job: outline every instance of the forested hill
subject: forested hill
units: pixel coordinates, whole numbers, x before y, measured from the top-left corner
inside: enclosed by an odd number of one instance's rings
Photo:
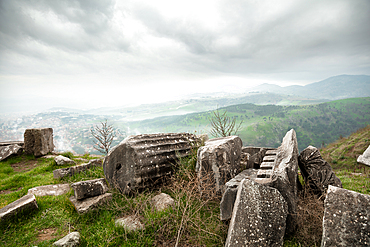
[[[300,151],[310,145],[320,147],[336,140],[342,136],[344,137],[349,135],[355,131],[370,124],[370,97],[339,100],[315,105],[293,106],[261,105],[247,104],[242,104],[221,108],[220,111],[226,110],[229,116],[235,118],[238,122],[243,121],[241,130],[237,133],[243,141],[244,146],[278,147],[281,143],[283,137],[288,130],[292,128],[296,131]],[[185,115],[164,117],[130,123],[130,129],[136,129],[142,133],[165,132],[185,132],[209,133],[210,127],[209,119],[212,115],[212,111],[207,112],[196,113]]]

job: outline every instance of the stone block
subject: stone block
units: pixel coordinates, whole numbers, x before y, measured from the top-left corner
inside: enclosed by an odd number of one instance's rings
[[[325,207],[323,221],[323,233],[321,247],[331,246],[370,246],[370,226],[369,222],[370,216],[370,195],[361,194],[356,192],[329,185],[324,203]]]
[[[80,242],[80,233],[78,232],[72,232],[70,233],[61,239],[53,243],[53,246],[62,247],[74,247],[79,246]]]
[[[4,146],[0,146],[0,161],[4,160],[12,156],[14,156],[22,154],[23,150],[23,147],[17,144],[10,144],[12,145]]]
[[[53,137],[53,129],[51,128],[41,128],[37,129],[26,129],[25,133],[24,134],[24,147],[25,153],[30,154],[32,154],[37,157],[45,155],[54,150]]]
[[[57,165],[61,165],[59,166],[66,165],[75,165],[76,163],[76,162],[67,157],[60,155],[59,155],[53,159],[55,160],[55,161]]]
[[[307,148],[303,150],[299,156],[298,161],[299,167],[304,178],[306,185],[316,194],[320,196],[325,193],[329,185],[332,185],[338,187],[342,187],[341,180],[336,176],[329,163],[324,160],[321,155],[318,149],[312,146],[308,146]]]
[[[257,176],[257,174],[258,170],[254,169],[246,169],[225,184],[226,188],[224,193],[223,193],[220,205],[220,216],[221,220],[227,220],[231,219],[232,214],[236,197],[238,189],[238,187],[241,181],[245,179],[249,179],[254,180]]]
[[[192,147],[192,143],[198,140],[195,135],[187,133],[163,133],[161,134],[149,134],[133,136],[129,136],[111,150],[106,157],[103,165],[105,177],[110,185],[116,187],[123,193],[128,194],[134,191],[153,187],[161,183],[161,180],[172,174],[174,166],[179,158],[188,156]]]
[[[237,136],[231,136],[227,137],[217,138],[205,142],[205,146],[203,146],[198,149],[196,169],[200,183],[200,190],[202,194],[213,193],[222,194],[225,189],[225,183],[237,175],[241,170],[240,163],[242,143],[241,139]]]
[[[102,166],[102,160],[98,159],[93,159],[95,160],[90,160],[89,163],[70,167],[66,168],[57,169],[53,171],[54,180],[55,179],[60,179],[67,176],[71,176],[78,173],[85,171],[94,167],[98,167]]]
[[[112,200],[112,194],[110,193],[106,193],[101,195],[84,199],[82,200],[77,200],[75,196],[71,196],[69,200],[70,200],[76,209],[79,214],[83,214],[92,210],[96,209],[101,204]]]
[[[56,184],[54,185],[50,185],[40,186],[29,189],[27,195],[33,195],[41,197],[42,196],[57,196],[68,193],[70,189],[70,188],[69,184]]]
[[[74,183],[71,185],[74,190],[74,193],[77,200],[79,200],[87,198],[101,195],[107,192],[108,191],[108,187],[104,177],[99,179],[90,180],[86,181],[82,181]]]
[[[131,231],[144,230],[145,227],[136,216],[127,216],[116,220],[115,222],[115,226],[118,227],[122,227],[126,229],[127,231]]]
[[[151,199],[152,206],[153,205],[156,209],[158,211],[162,211],[174,205],[175,202],[173,198],[167,194],[163,193],[162,193],[158,195],[157,195]]]
[[[38,209],[38,207],[35,196],[33,195],[26,195],[21,198],[15,201],[0,209],[0,217],[1,221],[6,220],[14,216],[19,213],[27,211],[32,211]]]
[[[238,189],[233,212],[229,227],[228,234],[225,246],[227,247],[250,246],[282,246],[285,232],[287,212],[287,204],[284,198],[277,189],[262,185],[248,179],[243,179],[240,183]]]
[[[370,166],[370,144],[369,146],[364,152],[364,153],[357,158],[357,162],[365,165]]]

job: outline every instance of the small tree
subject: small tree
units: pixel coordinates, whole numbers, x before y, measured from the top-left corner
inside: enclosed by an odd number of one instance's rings
[[[244,122],[242,121],[238,124],[240,125],[236,125],[236,119],[233,119],[228,116],[227,117],[227,112],[225,109],[223,113],[220,113],[219,109],[215,110],[217,111],[213,111],[213,115],[210,119],[211,124],[212,128],[210,134],[216,137],[219,136],[224,137],[234,135],[238,132],[241,127],[241,124]]]
[[[106,154],[108,154],[109,150],[114,138],[115,137],[119,134],[119,130],[115,129],[112,125],[108,124],[107,120],[104,121],[106,122],[101,122],[101,126],[100,127],[96,125],[91,127],[90,132],[91,130],[91,133],[94,138],[94,148],[100,152]]]

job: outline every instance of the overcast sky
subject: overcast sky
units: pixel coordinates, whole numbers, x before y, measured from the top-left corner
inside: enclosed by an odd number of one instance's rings
[[[34,108],[60,106],[89,108],[155,102],[177,99],[187,94],[213,92],[240,92],[261,83],[274,83],[282,86],[312,83],[340,74],[370,74],[370,0],[301,1],[297,0],[262,1],[250,0],[188,0],[184,1],[168,0],[82,0],[78,1],[70,0],[57,1],[47,0],[0,0],[0,111],[4,112],[12,106]]]

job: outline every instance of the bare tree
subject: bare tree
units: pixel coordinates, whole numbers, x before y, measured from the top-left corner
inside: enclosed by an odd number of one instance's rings
[[[99,127],[98,125],[92,126],[90,130],[92,135],[94,138],[94,148],[100,152],[106,154],[108,154],[109,150],[114,138],[115,137],[119,134],[119,130],[115,129],[112,125],[108,124],[107,120],[104,121],[106,122],[101,122],[101,126]]]
[[[213,111],[213,115],[210,119],[211,124],[212,128],[211,131],[211,135],[215,136],[215,137],[219,136],[224,137],[234,135],[239,131],[243,122],[242,120],[239,124],[240,125],[236,125],[236,119],[231,117],[227,116],[227,112],[225,109],[223,113],[220,113],[219,109],[215,110],[217,111]]]

